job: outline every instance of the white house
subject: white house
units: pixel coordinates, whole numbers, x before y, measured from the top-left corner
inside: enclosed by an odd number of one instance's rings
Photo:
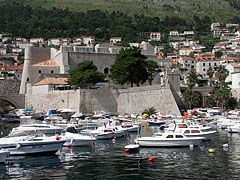
[[[219,29],[220,27],[220,23],[212,23],[211,26],[211,31],[216,30],[214,29]]]
[[[44,38],[31,38],[30,41],[31,43],[38,44],[43,44],[44,42]]]
[[[32,47],[33,45],[33,43],[29,42],[19,42],[18,44],[19,48],[23,48],[23,49],[27,47]]]
[[[0,55],[4,55],[7,54],[7,49],[5,48],[0,48]]]
[[[69,41],[70,43],[70,38],[52,38],[48,39],[48,46],[55,45],[68,45]]]
[[[161,33],[159,32],[150,32],[150,41],[160,41],[161,39]]]
[[[23,48],[12,48],[12,52],[14,53],[18,53],[23,52]]]
[[[183,66],[183,68],[185,68],[189,70],[195,70],[196,66],[196,59],[193,57],[180,57],[179,61]]]
[[[239,72],[240,70],[240,63],[223,63],[225,64],[221,64],[226,67],[226,68],[229,72],[229,74],[225,81],[228,82],[232,81],[232,73],[235,72]]]
[[[111,37],[110,39],[110,43],[116,43],[121,42],[121,37]]]
[[[87,45],[94,44],[95,43],[95,39],[94,36],[83,36],[81,37],[82,39],[83,44]]]
[[[207,58],[199,57],[195,59],[197,60],[196,64],[196,72],[200,74],[205,78],[209,78],[207,74],[208,69],[211,67],[219,67],[221,63],[220,60],[213,58]]]
[[[170,31],[169,35],[172,36],[179,36],[179,34],[178,30],[173,30],[175,31]]]
[[[179,51],[179,56],[189,56],[192,51],[193,53],[193,49],[191,48],[181,48]]]
[[[193,36],[194,35],[194,31],[190,30],[191,31],[184,31],[184,35],[187,36]]]

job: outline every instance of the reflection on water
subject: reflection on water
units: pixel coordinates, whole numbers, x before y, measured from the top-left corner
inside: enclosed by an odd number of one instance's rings
[[[225,131],[220,130],[214,137],[212,141],[202,143],[200,147],[188,148],[140,148],[139,153],[124,153],[124,146],[133,142],[138,134],[131,134],[127,137],[114,141],[110,140],[104,141],[99,141],[92,147],[84,147],[62,148],[56,156],[47,156],[33,157],[29,156],[15,157],[10,157],[7,165],[0,165],[0,179],[239,179],[240,167],[240,149],[239,134],[229,134]],[[144,131],[150,134],[159,130],[155,128],[149,128],[148,131],[144,130],[142,135],[146,135]],[[208,150],[210,147],[215,149],[215,153],[209,153]],[[228,143],[230,148],[224,149],[222,145]],[[157,158],[153,161],[146,161],[152,156]]]

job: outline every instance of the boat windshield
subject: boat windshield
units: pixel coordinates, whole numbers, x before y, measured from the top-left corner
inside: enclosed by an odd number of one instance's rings
[[[9,137],[13,137],[28,136],[36,136],[41,134],[36,132],[37,131],[32,130],[30,131],[19,131],[13,132],[9,134]]]

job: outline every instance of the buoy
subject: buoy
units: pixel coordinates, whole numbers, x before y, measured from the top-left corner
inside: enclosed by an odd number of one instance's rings
[[[71,144],[67,144],[67,147],[70,148],[71,148]]]
[[[56,140],[60,140],[60,138],[58,137],[56,137]]]
[[[189,146],[190,149],[193,149],[194,147],[193,143],[192,145],[191,143]]]
[[[116,140],[116,137],[113,138]]]
[[[21,144],[17,144],[16,148],[19,149],[21,148]]]
[[[148,161],[152,161],[156,159],[155,157],[151,157],[148,159]]]
[[[215,150],[213,149],[209,149],[209,153],[215,153]]]
[[[223,148],[228,148],[230,146],[227,144],[223,144]]]
[[[125,152],[129,152],[130,151],[127,147],[127,149],[125,149]]]

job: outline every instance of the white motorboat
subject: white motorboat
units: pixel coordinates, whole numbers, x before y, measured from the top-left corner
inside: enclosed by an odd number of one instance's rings
[[[7,158],[10,153],[9,152],[4,150],[0,150],[0,164],[4,164]]]
[[[93,130],[85,129],[87,130],[82,130],[81,133],[84,134],[90,135],[94,136],[97,140],[103,140],[112,139],[114,137],[114,133],[112,129],[103,127],[98,127],[97,129]]]
[[[234,124],[236,125],[228,126],[227,129],[230,134],[231,133],[239,133],[240,131],[240,124]]]
[[[189,126],[189,124],[185,122],[174,122],[173,125],[175,126],[169,126],[171,127],[164,129],[167,131],[171,131],[183,133],[185,135],[189,137],[205,137],[207,141],[208,140],[211,140],[212,136],[217,132],[215,131],[203,131],[201,130],[201,126],[197,125],[195,126],[193,125]],[[160,136],[163,134],[161,133],[155,133],[156,136]]]
[[[121,125],[122,129],[127,130],[129,132],[137,132],[139,128],[140,127],[136,124],[123,124]]]
[[[20,155],[37,154],[35,155],[44,154],[49,154],[56,153],[62,146],[66,141],[66,140],[53,136],[49,137],[43,136],[39,136],[35,134],[30,135],[29,132],[24,132],[24,134],[19,133],[19,135],[15,134],[15,136],[9,136],[1,138],[0,139],[0,149],[6,150],[9,151],[10,155]]]
[[[61,137],[66,139],[66,143],[65,141],[64,146],[91,146],[97,139],[94,137],[89,135],[85,135],[78,133],[74,127],[68,127]]]
[[[35,131],[46,135],[50,135],[61,134],[61,132],[65,129],[62,127],[56,126],[48,124],[25,124],[21,125],[19,127],[13,128],[9,135],[11,136],[13,134],[17,132],[30,131]]]
[[[195,146],[197,146],[206,138],[202,137],[188,137],[183,134],[183,133],[170,132],[166,132],[161,135],[162,136],[146,137],[141,137],[136,139],[136,141],[140,146],[147,147],[183,147],[192,145]]]

